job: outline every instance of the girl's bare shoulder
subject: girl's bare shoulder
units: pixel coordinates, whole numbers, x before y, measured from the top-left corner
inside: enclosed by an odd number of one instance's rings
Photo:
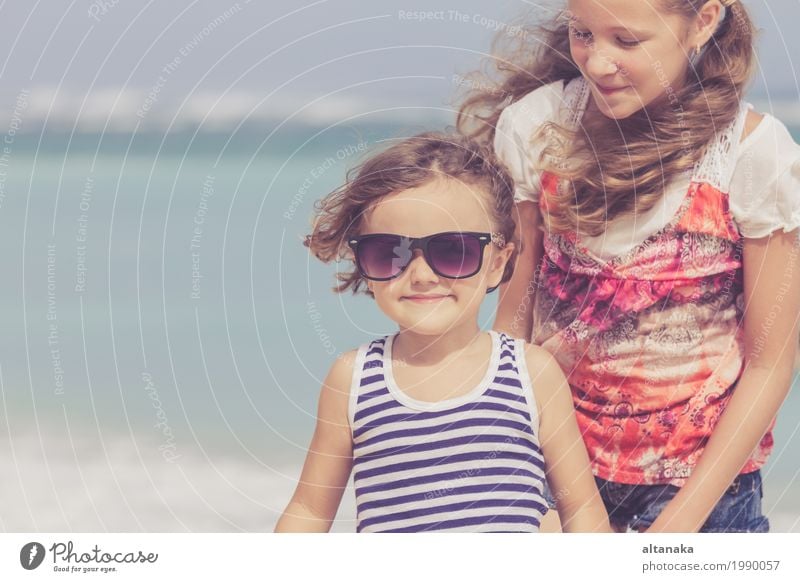
[[[572,409],[572,399],[567,380],[558,361],[549,351],[537,345],[525,343],[525,360],[529,375],[534,399],[541,419],[563,418],[564,412]]]
[[[343,426],[349,424],[349,404],[358,353],[357,349],[340,354],[332,364],[322,384],[319,396],[318,414],[319,420],[334,422]]]
[[[337,356],[330,369],[325,383],[331,384],[341,391],[349,392],[352,377],[359,351],[355,349],[341,353]]]
[[[763,114],[751,109],[748,112],[745,121],[740,141],[742,141],[748,137],[758,126],[765,117]]]
[[[549,364],[554,359],[551,353],[547,350],[538,345],[528,342],[524,342],[524,347],[526,359],[526,363],[530,365],[533,364],[537,364],[540,366]]]
[[[525,362],[534,385],[550,387],[555,387],[560,384],[565,380],[563,372],[555,357],[547,350],[537,345],[529,343],[525,343]]]

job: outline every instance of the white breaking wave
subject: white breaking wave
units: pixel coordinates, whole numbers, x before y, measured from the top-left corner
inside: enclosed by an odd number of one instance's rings
[[[301,470],[300,463],[258,461],[241,453],[232,454],[208,453],[208,459],[198,450],[188,450],[185,444],[178,444],[176,462],[167,462],[160,452],[158,443],[138,437],[135,442],[122,437],[104,438],[103,442],[86,438],[71,438],[43,436],[42,443],[34,432],[0,440],[0,464],[5,470],[0,485],[0,531],[11,532],[270,532],[291,497]],[[800,483],[777,483],[766,474],[764,508],[770,520],[772,532],[800,533]],[[332,532],[354,532],[356,511],[353,489],[347,487]]]
[[[352,119],[380,122],[444,125],[455,122],[455,112],[452,106],[425,106],[418,103],[399,104],[390,98],[383,101],[335,94],[323,97],[312,95],[281,95],[267,98],[268,91],[262,93],[241,90],[221,91],[201,90],[177,99],[164,97],[162,93],[170,80],[165,79],[164,86],[136,89],[100,88],[87,93],[62,88],[36,87],[24,90],[25,106],[20,127],[23,132],[39,132],[44,128],[60,131],[75,129],[80,132],[152,130],[195,128],[209,130],[232,129],[241,124],[276,124],[284,121],[319,126],[325,126]],[[11,118],[7,112],[0,115],[0,128],[8,124]],[[6,95],[4,101],[13,104],[20,96]]]
[[[137,437],[136,442],[120,437],[95,440],[62,437],[44,436],[41,444],[35,432],[0,439],[0,466],[4,467],[4,477],[0,482],[0,531],[11,532],[241,532],[271,532],[292,494],[300,474],[301,466],[262,462],[240,454],[208,453],[208,459],[198,450],[190,450],[179,442],[176,461],[168,462],[158,449],[158,443]],[[333,531],[355,532],[355,504],[352,490],[347,489]]]
[[[384,99],[369,98],[342,94],[320,95],[280,93],[268,98],[268,91],[260,92],[235,89],[230,91],[200,90],[179,99],[164,96],[162,90],[169,87],[169,78],[165,78],[162,87],[157,83],[151,88],[99,88],[87,93],[71,89],[44,86],[29,88],[17,95],[4,95],[3,101],[10,105],[0,116],[0,129],[12,122],[13,104],[23,102],[24,107],[16,115],[21,118],[20,132],[38,132],[45,128],[60,131],[75,129],[80,132],[151,130],[198,128],[210,131],[233,129],[240,124],[258,124],[297,123],[323,127],[349,120],[403,124],[426,125],[437,127],[454,124],[456,111],[453,103],[447,104],[447,96],[443,96],[440,104],[433,104],[420,98],[407,103],[391,94]],[[757,111],[770,113],[792,128],[800,128],[800,102],[789,100],[769,100],[762,97],[751,97]]]

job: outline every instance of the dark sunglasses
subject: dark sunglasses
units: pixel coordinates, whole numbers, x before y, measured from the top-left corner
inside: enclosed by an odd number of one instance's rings
[[[482,267],[483,251],[487,244],[493,243],[501,248],[505,247],[505,240],[502,234],[496,233],[462,232],[440,232],[419,239],[393,234],[371,234],[352,237],[348,241],[348,245],[354,251],[356,265],[361,275],[367,279],[378,281],[386,281],[398,277],[410,264],[415,249],[420,249],[428,265],[438,276],[454,279],[461,279],[471,277],[478,273]]]

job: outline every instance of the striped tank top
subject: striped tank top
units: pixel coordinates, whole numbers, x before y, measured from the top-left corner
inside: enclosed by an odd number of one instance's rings
[[[353,439],[353,476],[356,499],[358,532],[428,532],[433,531],[536,532],[547,507],[542,495],[545,477],[543,458],[538,437],[538,417],[524,355],[524,343],[491,330],[492,355],[484,378],[473,390],[463,396],[438,402],[425,402],[412,399],[400,390],[393,378],[391,353],[394,336],[377,339],[359,348],[351,387],[349,413]]]

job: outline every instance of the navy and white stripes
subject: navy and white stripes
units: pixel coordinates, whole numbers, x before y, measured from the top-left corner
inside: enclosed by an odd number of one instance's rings
[[[396,387],[391,368],[391,347],[394,336],[375,340],[359,349],[351,390],[350,420],[353,434],[354,474],[359,532],[474,531],[537,531],[546,506],[542,493],[544,478],[544,463],[538,440],[538,418],[525,362],[522,342],[492,331],[492,357],[483,381],[467,395],[441,402],[432,403],[413,400]]]

